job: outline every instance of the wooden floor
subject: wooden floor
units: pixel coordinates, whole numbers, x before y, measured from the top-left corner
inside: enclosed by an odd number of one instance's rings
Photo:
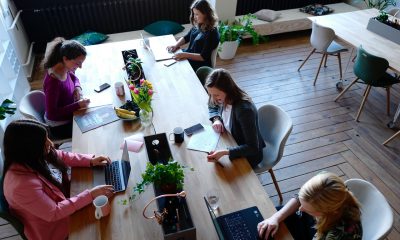
[[[322,69],[315,88],[312,84],[321,56],[315,53],[303,67],[301,71],[297,72],[298,67],[311,50],[309,42],[309,31],[272,37],[269,42],[254,47],[247,43],[242,44],[234,60],[217,62],[217,67],[222,67],[229,70],[240,87],[249,93],[258,108],[267,103],[276,104],[285,110],[292,118],[294,125],[292,133],[289,137],[282,160],[273,168],[284,198],[285,203],[297,191],[303,183],[320,171],[331,171],[346,179],[353,178],[361,178],[371,182],[383,193],[394,210],[395,218],[394,228],[388,239],[400,239],[400,186],[396,176],[400,176],[400,137],[391,142],[386,148],[380,144],[395,132],[387,128],[386,124],[391,120],[400,100],[400,86],[395,86],[392,90],[391,100],[392,116],[386,116],[386,93],[384,89],[373,89],[358,123],[353,120],[359,105],[365,86],[357,85],[350,90],[336,104],[333,100],[338,93],[335,86],[339,78],[338,61],[333,57],[328,60],[328,67]],[[259,174],[260,181],[276,205],[278,203],[276,192],[271,180],[270,174]],[[355,77],[352,71],[352,62],[349,63],[350,51],[342,56],[342,64],[344,73],[345,85]],[[0,232],[10,227],[0,222]],[[41,82],[34,81],[33,83],[40,88]],[[6,237],[0,233],[0,238]]]

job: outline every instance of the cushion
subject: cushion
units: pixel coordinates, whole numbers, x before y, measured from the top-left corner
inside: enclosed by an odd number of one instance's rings
[[[318,4],[313,4],[309,5],[299,9],[302,12],[310,14],[315,16],[319,16],[328,14],[333,12],[334,11],[333,9],[328,7],[324,5]]]
[[[177,23],[176,22],[163,20],[164,21],[158,21],[148,25],[144,27],[144,31],[156,36],[167,35],[172,34],[176,34],[182,31],[184,28],[183,26]]]
[[[281,14],[282,13],[273,10],[267,9],[264,9],[260,10],[253,14],[259,19],[265,21],[271,22],[277,19]]]
[[[96,32],[90,31],[88,31],[71,39],[76,40],[85,46],[97,44],[101,43],[108,39],[108,36],[104,34]]]

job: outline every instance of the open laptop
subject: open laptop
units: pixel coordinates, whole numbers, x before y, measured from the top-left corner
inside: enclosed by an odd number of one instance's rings
[[[149,46],[145,45],[150,49],[154,57],[155,61],[161,61],[171,59],[174,57],[174,53],[168,51],[167,48],[168,46],[177,44],[175,38],[170,36],[171,35],[166,35],[164,36],[152,37],[147,39],[147,42],[143,37],[143,43],[147,44],[148,41],[148,45]]]
[[[115,192],[121,192],[126,190],[128,183],[130,173],[131,169],[128,151],[126,142],[125,142],[122,156],[120,160],[114,161],[110,164],[104,167],[97,167],[93,168],[93,182],[95,186],[107,184],[113,186]]]
[[[260,239],[258,235],[257,228],[258,223],[264,220],[259,210],[256,206],[248,208],[228,214],[217,217],[216,216],[213,210],[205,197],[204,198],[205,202],[210,215],[220,240],[256,240]]]

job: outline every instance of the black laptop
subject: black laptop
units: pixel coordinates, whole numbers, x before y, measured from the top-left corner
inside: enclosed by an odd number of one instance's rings
[[[129,177],[131,170],[129,155],[127,151],[127,147],[125,142],[123,153],[121,159],[122,160],[117,160],[108,165],[104,167],[93,167],[93,182],[95,186],[107,184],[113,186],[115,192],[121,192],[126,190],[128,183]]]
[[[258,223],[264,220],[259,210],[256,206],[248,208],[228,214],[217,217],[211,207],[206,198],[204,197],[205,202],[210,215],[220,240],[256,240],[260,239],[258,235],[257,227]]]

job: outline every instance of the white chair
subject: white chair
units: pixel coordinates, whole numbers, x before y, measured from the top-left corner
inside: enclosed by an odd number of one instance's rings
[[[216,64],[217,53],[218,51],[218,46],[212,51],[211,56],[211,62],[212,68],[215,68]]]
[[[253,170],[257,173],[262,173],[268,171],[270,174],[278,194],[280,201],[281,205],[283,201],[283,198],[274,174],[272,168],[281,160],[283,153],[285,144],[292,130],[293,125],[290,116],[278,106],[267,104],[258,109],[258,120],[260,132],[266,146],[263,150],[263,161]]]
[[[389,233],[392,228],[393,222],[393,213],[391,208],[386,199],[378,189],[372,184],[364,180],[360,179],[348,179],[345,183],[349,189],[359,201],[361,205],[361,218],[363,233],[362,240],[367,240],[384,239]]]
[[[45,109],[45,95],[42,91],[36,90],[35,90],[26,94],[21,100],[18,108],[21,114],[26,118],[35,120],[45,124],[46,123],[44,119]]]
[[[400,8],[393,8],[391,9],[387,12],[388,14],[393,16],[397,18],[400,18]]]
[[[311,52],[303,62],[298,69],[298,72],[313,53],[321,53],[322,56],[318,70],[315,77],[313,85],[315,86],[322,64],[325,59],[324,67],[326,67],[327,59],[328,55],[338,56],[340,75],[340,79],[342,79],[342,75],[341,58],[340,53],[348,50],[341,45],[334,41],[335,35],[335,31],[330,28],[321,26],[314,22],[312,24],[312,31],[310,39],[310,42],[313,48]]]

